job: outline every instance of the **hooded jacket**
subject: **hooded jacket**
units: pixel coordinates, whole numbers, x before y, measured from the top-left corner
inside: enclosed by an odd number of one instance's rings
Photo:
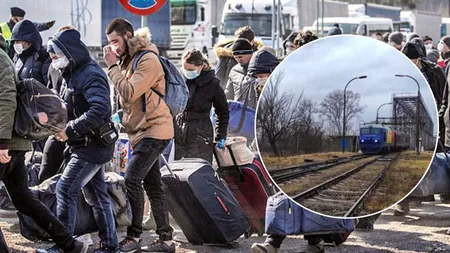
[[[0,149],[8,149],[12,151],[27,151],[31,149],[31,145],[29,141],[16,135],[13,130],[15,114],[17,103],[16,99],[17,95],[16,90],[16,83],[14,66],[6,51],[8,46],[1,35],[0,37]]]
[[[249,63],[248,70],[248,74],[254,76],[258,74],[263,74],[272,73],[276,67],[277,67],[280,62],[279,62],[278,58],[268,51],[266,50],[260,50],[253,55]]]
[[[35,26],[30,20],[24,20],[17,23],[12,31],[11,41],[25,41],[31,43],[31,46],[25,50],[19,55],[15,54],[14,58],[15,68],[20,79],[33,78],[45,85],[47,84],[48,80],[47,75],[51,60],[48,54],[42,45],[42,38]]]
[[[248,99],[248,106],[256,110],[257,100],[256,93],[257,83],[257,79],[249,75],[248,74],[248,65],[244,66],[237,64],[232,69],[230,72],[229,79],[226,86],[225,92],[227,99],[242,102],[244,103]]]
[[[66,133],[69,138],[68,142],[71,147],[72,153],[87,161],[100,164],[109,161],[112,157],[114,145],[105,147],[98,143],[92,136],[92,131],[109,121],[111,116],[111,112],[110,91],[106,75],[98,63],[91,58],[88,50],[84,43],[80,40],[80,33],[75,30],[69,30],[57,33],[52,41],[57,47],[61,49],[70,62],[69,66],[64,69],[62,74],[66,87],[61,88],[61,94],[66,103],[69,121],[66,128]]]
[[[129,136],[132,146],[135,146],[138,142],[144,138],[150,138],[162,140],[169,140],[173,138],[174,133],[172,116],[168,107],[158,94],[152,91],[152,88],[164,95],[166,90],[166,84],[164,71],[157,55],[158,51],[155,45],[149,44],[148,40],[136,36],[128,40],[129,52],[128,56],[124,56],[130,60],[122,59],[119,65],[109,68],[108,75],[118,91],[120,98],[120,103],[123,109],[123,114],[122,123]],[[137,53],[143,50],[149,50],[153,52],[144,55],[140,60],[134,73],[131,70],[134,59]],[[145,113],[142,107],[142,95],[145,95],[146,107]]]
[[[220,80],[220,84],[225,90],[231,70],[237,63],[233,56],[232,52],[232,48],[235,41],[235,39],[216,45],[214,49],[215,53],[218,58],[218,61],[216,65],[215,72],[216,77]],[[259,50],[263,46],[262,42],[255,40],[253,47],[254,51]]]
[[[175,139],[176,143],[175,147],[175,151],[176,158],[202,158],[210,162],[212,161],[213,150],[210,145],[204,142],[211,143],[222,139],[226,139],[229,117],[228,103],[223,90],[220,85],[220,81],[215,77],[213,69],[206,71],[202,71],[198,77],[194,79],[186,81],[189,89],[190,97],[184,113],[177,116],[177,120],[175,126]],[[211,107],[214,107],[217,116],[215,133],[217,133],[213,139],[213,130],[210,118]]]

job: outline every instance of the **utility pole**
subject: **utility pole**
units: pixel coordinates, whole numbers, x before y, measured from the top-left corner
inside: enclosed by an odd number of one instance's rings
[[[276,25],[276,0],[273,0],[272,17],[272,45],[275,49],[275,41]]]
[[[148,23],[147,16],[141,16],[141,26],[142,28],[147,27],[148,27]]]

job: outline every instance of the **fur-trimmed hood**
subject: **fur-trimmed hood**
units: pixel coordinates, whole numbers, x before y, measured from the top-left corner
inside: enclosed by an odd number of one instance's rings
[[[232,47],[236,39],[232,39],[222,43],[218,44],[214,47],[215,55],[216,53],[217,57],[233,57],[232,51]],[[262,42],[257,40],[255,40],[254,45],[254,51],[256,51],[260,49],[260,48],[264,46]]]

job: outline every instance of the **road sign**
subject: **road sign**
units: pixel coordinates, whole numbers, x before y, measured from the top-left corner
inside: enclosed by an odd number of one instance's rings
[[[167,0],[120,0],[120,2],[125,9],[132,13],[137,15],[146,16],[154,13],[158,11],[166,4]]]

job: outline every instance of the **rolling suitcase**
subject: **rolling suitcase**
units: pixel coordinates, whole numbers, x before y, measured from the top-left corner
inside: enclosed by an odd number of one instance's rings
[[[169,211],[191,244],[199,245],[204,244],[229,244],[244,234],[249,227],[249,223],[241,207],[233,196],[225,182],[219,178],[210,164],[206,161],[202,159],[184,159],[168,164],[163,156],[161,156],[166,165],[162,169],[162,177],[163,187],[167,200]]]
[[[269,196],[275,194],[275,189],[273,184],[264,167],[259,159],[255,158],[251,164],[238,166],[232,149],[228,145],[227,147],[232,160],[235,166],[225,167],[220,166],[216,149],[214,147],[214,154],[219,167],[218,171],[220,176],[227,182],[234,196],[238,201],[249,219],[251,229],[246,232],[245,236],[249,238],[254,231],[261,237],[265,231],[265,217],[267,200]]]

